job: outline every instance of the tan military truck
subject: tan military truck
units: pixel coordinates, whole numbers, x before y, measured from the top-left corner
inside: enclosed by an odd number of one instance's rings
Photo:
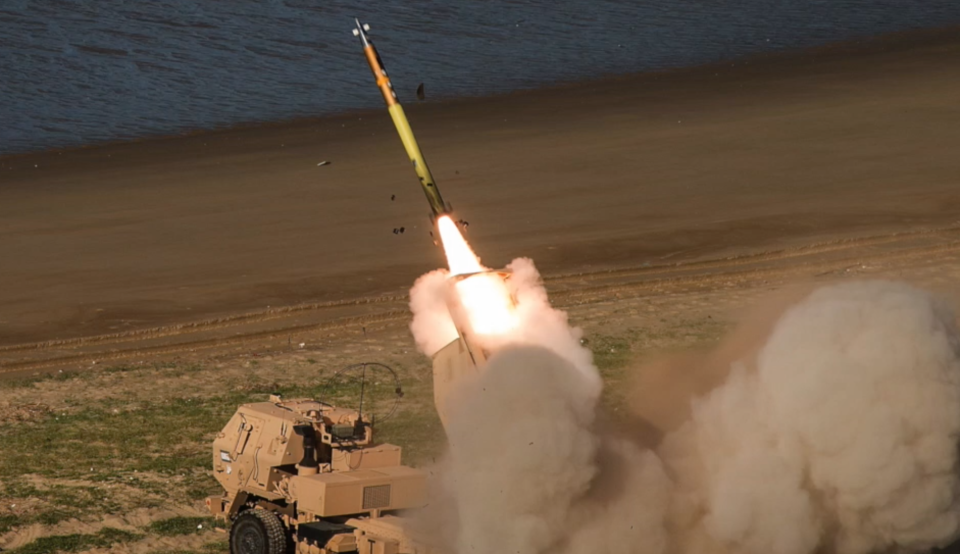
[[[213,442],[213,472],[225,493],[205,499],[213,516],[230,524],[229,542],[231,554],[316,554],[339,553],[376,554],[424,554],[434,550],[424,541],[413,536],[396,511],[423,507],[426,501],[426,478],[424,472],[401,464],[401,447],[373,442],[373,426],[362,418],[362,401],[358,410],[340,408],[312,399],[287,400],[273,394],[268,401],[241,405]],[[434,399],[443,424],[447,419],[446,399],[456,384],[476,373],[488,354],[472,345],[469,323],[453,298],[450,309],[460,336],[433,356]],[[452,284],[470,276],[451,279]]]
[[[272,395],[268,402],[242,405],[214,441],[214,476],[226,490],[223,495],[206,499],[215,517],[231,521],[230,548],[233,554],[279,554],[288,552],[294,545],[297,553],[352,552],[379,554],[418,551],[404,544],[405,536],[395,520],[384,516],[396,510],[421,507],[425,501],[425,475],[420,471],[400,464],[401,447],[387,444],[374,445],[371,426],[360,417],[357,411],[338,408],[313,400],[286,400]],[[380,518],[375,526],[357,518],[362,516]]]

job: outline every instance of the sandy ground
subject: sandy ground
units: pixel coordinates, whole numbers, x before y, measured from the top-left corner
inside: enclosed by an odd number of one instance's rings
[[[445,196],[470,224],[468,239],[489,266],[501,266],[517,256],[531,256],[542,270],[551,299],[583,328],[604,363],[610,409],[632,409],[662,429],[676,424],[676,405],[700,393],[710,380],[680,378],[669,391],[656,388],[658,375],[630,371],[659,352],[713,346],[746,312],[772,294],[838,280],[868,277],[903,279],[939,292],[960,308],[960,158],[956,154],[960,138],[960,39],[929,33],[742,62],[487,99],[409,107],[411,119]],[[385,112],[0,160],[0,373],[16,378],[46,372],[83,370],[83,378],[51,379],[0,390],[0,425],[29,423],[101,403],[122,408],[144,402],[159,403],[316,379],[319,368],[338,368],[356,361],[383,361],[428,391],[429,367],[409,338],[405,292],[416,277],[443,262],[428,233],[427,208]],[[130,512],[125,516],[82,517],[52,525],[36,523],[0,534],[0,548],[21,547],[41,537],[113,527],[133,531],[172,515],[201,515],[201,503],[186,500],[139,507],[136,491],[114,495]],[[180,537],[149,536],[99,551],[142,553],[199,549],[222,536],[208,530]],[[0,514],[32,514],[28,498],[6,503]],[[415,442],[408,454],[415,463],[427,462],[434,451]],[[40,488],[100,485],[29,478]],[[407,410],[431,409],[413,394]],[[99,373],[96,368],[122,365],[135,369]],[[183,372],[193,363],[204,371]]]
[[[960,85],[960,42],[948,32],[920,34],[695,69],[639,76],[490,99],[408,106],[409,115],[446,199],[469,224],[469,239],[489,266],[499,266],[520,255],[533,257],[547,276],[698,259],[951,223],[960,209],[959,111],[955,98]],[[260,312],[277,307],[403,295],[416,275],[442,264],[441,253],[431,245],[426,205],[385,110],[337,118],[0,160],[0,347],[125,332]],[[10,350],[0,351],[0,367],[9,370],[22,357]],[[365,313],[350,307],[322,320]]]

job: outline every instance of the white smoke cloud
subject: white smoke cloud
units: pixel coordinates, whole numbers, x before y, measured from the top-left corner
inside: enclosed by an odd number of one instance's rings
[[[958,337],[950,311],[926,293],[903,284],[883,282],[857,282],[821,288],[782,315],[756,359],[755,368],[740,367],[733,372],[726,383],[695,404],[691,421],[669,439],[661,452],[692,500],[687,509],[702,510],[701,532],[733,552],[812,553],[818,546],[842,554],[861,554],[892,549],[915,552],[946,544],[957,537],[960,515],[957,451],[960,432],[960,365]]]
[[[581,345],[582,329],[571,326],[566,313],[551,306],[540,276],[532,260],[525,258],[518,258],[506,267],[512,273],[507,283],[509,291],[516,301],[516,310],[517,324],[511,332],[501,337],[484,337],[485,346],[494,351],[513,344],[540,346],[548,349],[570,363],[581,372],[587,394],[592,396],[599,395],[602,387],[602,381],[593,363],[592,352]]]
[[[506,349],[492,357],[479,380],[463,396],[451,416],[448,430],[452,473],[451,484],[457,498],[461,522],[459,552],[486,552],[501,551],[525,554],[545,551],[564,533],[571,504],[587,490],[595,472],[593,461],[597,447],[597,438],[590,432],[595,410],[593,398],[578,393],[585,383],[571,365],[542,349]]]
[[[581,345],[582,330],[570,325],[566,313],[552,307],[533,260],[520,257],[507,266],[511,276],[507,282],[507,290],[516,300],[515,314],[518,324],[508,332],[498,336],[476,335],[481,346],[495,352],[509,345],[517,344],[539,346],[549,349],[570,362],[581,372],[586,381],[584,385],[592,396],[599,395],[603,383],[592,362],[592,353]],[[420,277],[410,291],[410,305],[413,316],[411,330],[421,352],[430,357],[458,336],[446,302],[449,287],[447,270],[436,270]]]
[[[893,546],[911,550],[926,549],[956,536],[960,519],[960,493],[957,475],[957,440],[960,433],[960,346],[952,312],[926,293],[894,282],[850,283],[822,289],[784,315],[758,358],[759,378],[777,434],[796,440],[807,463],[811,487],[821,494],[823,507],[839,527],[835,546],[838,552],[856,554]]]
[[[626,442],[603,438],[595,429],[596,397],[584,392],[591,384],[580,369],[544,347],[511,346],[495,354],[478,380],[468,385],[451,416],[448,431],[450,450],[447,483],[459,513],[458,552],[506,552],[529,554],[548,552],[621,552],[624,539],[651,554],[662,552],[666,544],[663,507],[668,482],[657,457]]]
[[[410,292],[410,308],[413,315],[410,328],[419,350],[427,356],[432,356],[443,347],[457,338],[458,334],[447,307],[446,298],[449,274],[446,270],[438,269],[419,277]]]
[[[655,451],[643,448],[630,428],[615,436],[597,421],[600,380],[589,355],[563,313],[552,309],[532,262],[521,259],[512,264],[511,288],[521,322],[513,333],[487,343],[495,353],[479,379],[463,390],[449,424],[450,460],[445,479],[457,513],[456,545],[461,554],[496,550],[516,553],[575,552],[810,554],[817,552],[856,554],[885,551],[918,552],[950,543],[960,532],[960,479],[958,475],[958,437],[960,433],[960,342],[951,310],[930,295],[902,283],[860,282],[822,287],[792,306],[771,326],[756,331],[761,347],[745,349],[723,382],[691,404],[687,421],[667,434]],[[416,309],[439,309],[438,303],[414,298],[415,335],[445,328],[438,317],[417,314]],[[440,275],[430,288],[418,281],[419,293],[440,291]],[[416,340],[427,351],[439,347],[424,335]]]

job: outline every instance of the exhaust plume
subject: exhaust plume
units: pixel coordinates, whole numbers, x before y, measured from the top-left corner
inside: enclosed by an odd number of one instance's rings
[[[857,282],[821,288],[782,315],[752,365],[738,366],[725,384],[694,404],[692,420],[668,439],[663,454],[689,496],[691,509],[702,512],[703,531],[718,543],[742,552],[806,553],[819,547],[843,554],[860,554],[891,549],[915,552],[947,544],[957,537],[960,524],[960,484],[957,471],[957,442],[960,431],[960,343],[951,310],[926,293],[896,282]]]
[[[508,286],[516,301],[517,325],[505,335],[482,338],[492,355],[480,377],[461,388],[449,425],[450,450],[443,468],[443,486],[455,525],[445,527],[460,554],[494,550],[524,554],[583,551],[777,554],[919,552],[951,543],[960,533],[960,480],[958,476],[958,437],[960,433],[960,341],[951,309],[927,293],[898,282],[852,282],[824,287],[807,294],[779,315],[737,332],[712,355],[686,359],[711,382],[662,429],[662,440],[654,450],[644,446],[643,429],[604,424],[599,402],[601,381],[577,329],[571,328],[564,313],[552,308],[531,260],[514,260]],[[420,297],[438,289],[442,274],[428,274],[411,291],[412,329],[422,350],[435,351],[431,335],[448,332],[452,325],[441,303]],[[686,377],[661,370],[653,381],[669,389],[671,380]],[[640,398],[656,397],[649,389]]]
[[[461,391],[448,431],[450,446],[446,482],[460,516],[456,552],[509,552],[527,554],[546,552],[621,551],[624,540],[650,554],[662,552],[666,543],[663,507],[668,483],[658,459],[626,442],[605,437],[595,429],[596,395],[584,394],[593,385],[580,369],[546,348],[535,346],[508,346],[493,356],[477,381]]]
[[[428,357],[432,357],[435,353],[458,337],[458,333],[448,309],[447,302],[449,272],[442,269],[437,269],[418,278],[410,292],[410,307],[413,317],[410,325],[410,329],[419,350]]]

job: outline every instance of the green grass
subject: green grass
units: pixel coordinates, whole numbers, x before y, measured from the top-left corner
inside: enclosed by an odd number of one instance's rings
[[[43,537],[21,547],[6,551],[5,554],[49,554],[78,552],[95,548],[108,548],[114,544],[130,542],[141,539],[142,535],[113,528],[105,528],[94,534],[80,534],[60,535]]]
[[[209,445],[215,433],[219,431],[240,404],[267,400],[267,392],[274,392],[278,387],[268,386],[263,389],[254,386],[252,390],[196,400],[192,398],[155,402],[139,402],[132,406],[117,400],[109,400],[65,414],[51,414],[32,422],[0,425],[0,440],[5,445],[0,454],[0,479],[4,480],[24,474],[34,474],[62,479],[77,478],[98,481],[111,481],[121,477],[138,479],[133,472],[157,472],[163,474],[173,474],[196,468],[206,468],[210,463]],[[285,397],[316,396],[318,387],[282,387],[278,389]]]
[[[267,400],[268,393],[278,392],[287,398],[311,397],[346,406],[354,406],[360,398],[357,383],[348,379],[309,386],[279,386],[275,383],[253,378],[237,391],[201,399],[190,398],[147,402],[133,402],[111,399],[78,405],[70,411],[46,414],[32,421],[0,424],[0,496],[7,498],[34,498],[42,501],[34,513],[0,520],[0,525],[7,529],[33,523],[53,524],[81,513],[84,519],[138,507],[154,507],[169,503],[189,504],[222,491],[210,472],[210,446],[214,437],[241,404]],[[446,438],[433,409],[431,382],[420,379],[410,379],[398,411],[391,417],[383,419],[394,398],[393,381],[373,378],[365,387],[365,414],[382,414],[375,427],[378,442],[389,442],[405,446],[405,463],[424,463],[436,457]],[[44,478],[36,485],[22,477],[33,474]],[[88,482],[66,486],[55,483],[66,479]],[[174,371],[194,371],[192,367],[170,369]]]
[[[1,535],[7,532],[18,524],[20,519],[18,516],[11,514],[7,514],[5,515],[0,515],[0,535]]]
[[[55,525],[62,522],[76,517],[77,512],[70,510],[59,508],[54,508],[24,515],[20,515],[8,514],[0,516],[0,535],[4,534],[9,531],[15,528],[35,523],[39,523],[43,525]]]
[[[0,391],[35,387],[38,383],[47,382],[61,382],[79,379],[87,381],[98,378],[104,375],[124,373],[147,370],[163,370],[165,375],[169,377],[186,375],[203,371],[204,367],[199,364],[180,364],[173,362],[158,362],[158,363],[139,365],[126,365],[106,366],[93,371],[59,371],[55,373],[49,373],[28,377],[0,380]]]
[[[45,374],[39,376],[7,379],[0,380],[0,391],[13,389],[34,387],[38,383],[52,381],[67,381],[83,374],[82,372],[62,372]]]
[[[268,394],[278,392],[287,398],[312,397],[353,407],[359,399],[356,379],[345,377],[312,386],[285,386],[254,378],[238,387],[239,391],[206,398],[132,403],[118,399],[87,403],[79,399],[70,412],[45,414],[32,421],[0,424],[0,495],[4,498],[31,498],[43,500],[38,510],[21,516],[0,516],[0,532],[35,523],[53,525],[76,516],[87,519],[140,506],[156,506],[167,503],[188,504],[222,491],[210,472],[210,443],[240,404],[267,400]],[[446,438],[433,407],[432,384],[427,378],[404,379],[404,396],[396,413],[375,423],[377,441],[403,445],[405,463],[425,464],[439,456]],[[137,539],[140,535],[106,528],[98,534],[79,534],[45,537],[9,552],[15,554],[47,554],[82,551]],[[152,523],[141,532],[150,536],[175,536],[199,532],[196,526],[202,523],[205,531],[213,526],[212,518],[177,517]],[[373,377],[365,387],[365,413],[385,413],[394,399],[393,382]],[[201,554],[226,552],[226,545],[221,541],[206,544]],[[28,475],[38,475],[55,484],[46,486],[22,479]],[[93,485],[59,485],[57,480],[81,480]],[[196,371],[191,367],[164,370],[181,372]],[[118,367],[109,371],[124,372],[132,368]],[[117,491],[128,491],[122,499],[115,496]],[[144,494],[130,494],[130,487]],[[130,505],[132,495],[137,506]]]
[[[662,319],[660,324],[650,328],[630,328],[614,334],[593,333],[586,337],[582,343],[593,352],[594,362],[605,382],[601,403],[607,409],[613,412],[626,413],[632,372],[641,366],[649,354],[676,351],[686,351],[715,345],[730,328],[729,324],[708,318],[693,320],[683,320],[668,322]]]
[[[87,520],[128,509],[173,504],[189,505],[221,490],[210,473],[212,439],[242,403],[266,401],[269,393],[280,393],[286,398],[310,397],[347,407],[357,407],[359,396],[357,375],[345,375],[310,386],[284,385],[253,375],[220,394],[208,397],[134,402],[124,398],[90,401],[80,396],[63,400],[69,410],[41,414],[29,421],[0,424],[0,497],[41,499],[34,511],[21,516],[0,516],[0,533],[31,523],[52,525],[78,515]],[[408,368],[398,364],[393,366],[401,376],[404,396],[396,413],[384,420],[395,395],[392,376],[369,376],[365,383],[364,414],[379,414],[375,426],[375,440],[402,446],[404,463],[416,466],[430,463],[442,453],[446,438],[433,404],[432,381],[427,363]],[[632,367],[651,350],[702,346],[715,342],[727,327],[711,320],[673,323],[606,334],[590,333],[584,341],[606,383],[603,404],[615,410],[625,402]],[[46,537],[9,552],[19,554],[74,552],[137,539],[141,535],[106,528],[98,534]],[[38,381],[76,379],[87,380],[106,373],[132,373],[130,379],[139,379],[134,370],[163,370],[163,376],[192,374],[203,370],[202,366],[168,364],[161,366],[119,366],[95,372],[69,375],[59,374],[15,382],[0,382],[0,389],[36,385]],[[212,526],[210,518],[177,517],[152,523],[141,531],[148,536],[173,536],[197,533],[197,525]],[[222,553],[227,547],[222,541],[206,544],[202,553]],[[78,484],[59,485],[65,479],[82,481]],[[40,480],[23,479],[29,475],[41,476]]]
[[[162,536],[177,536],[191,534],[197,534],[203,530],[197,527],[202,525],[204,529],[212,528],[214,524],[213,518],[199,517],[183,517],[181,516],[153,522],[145,529],[152,534]]]
[[[621,369],[627,365],[633,357],[631,341],[626,336],[615,336],[598,334],[584,340],[584,344],[593,352],[594,364],[602,374],[609,374]]]
[[[182,549],[168,550],[159,550],[151,552],[150,554],[226,554],[229,550],[229,545],[226,539],[206,543],[198,550],[186,550]]]
[[[203,553],[210,553],[212,554],[226,552],[228,551],[228,542],[225,540],[216,541],[207,543],[203,545],[202,550]]]

